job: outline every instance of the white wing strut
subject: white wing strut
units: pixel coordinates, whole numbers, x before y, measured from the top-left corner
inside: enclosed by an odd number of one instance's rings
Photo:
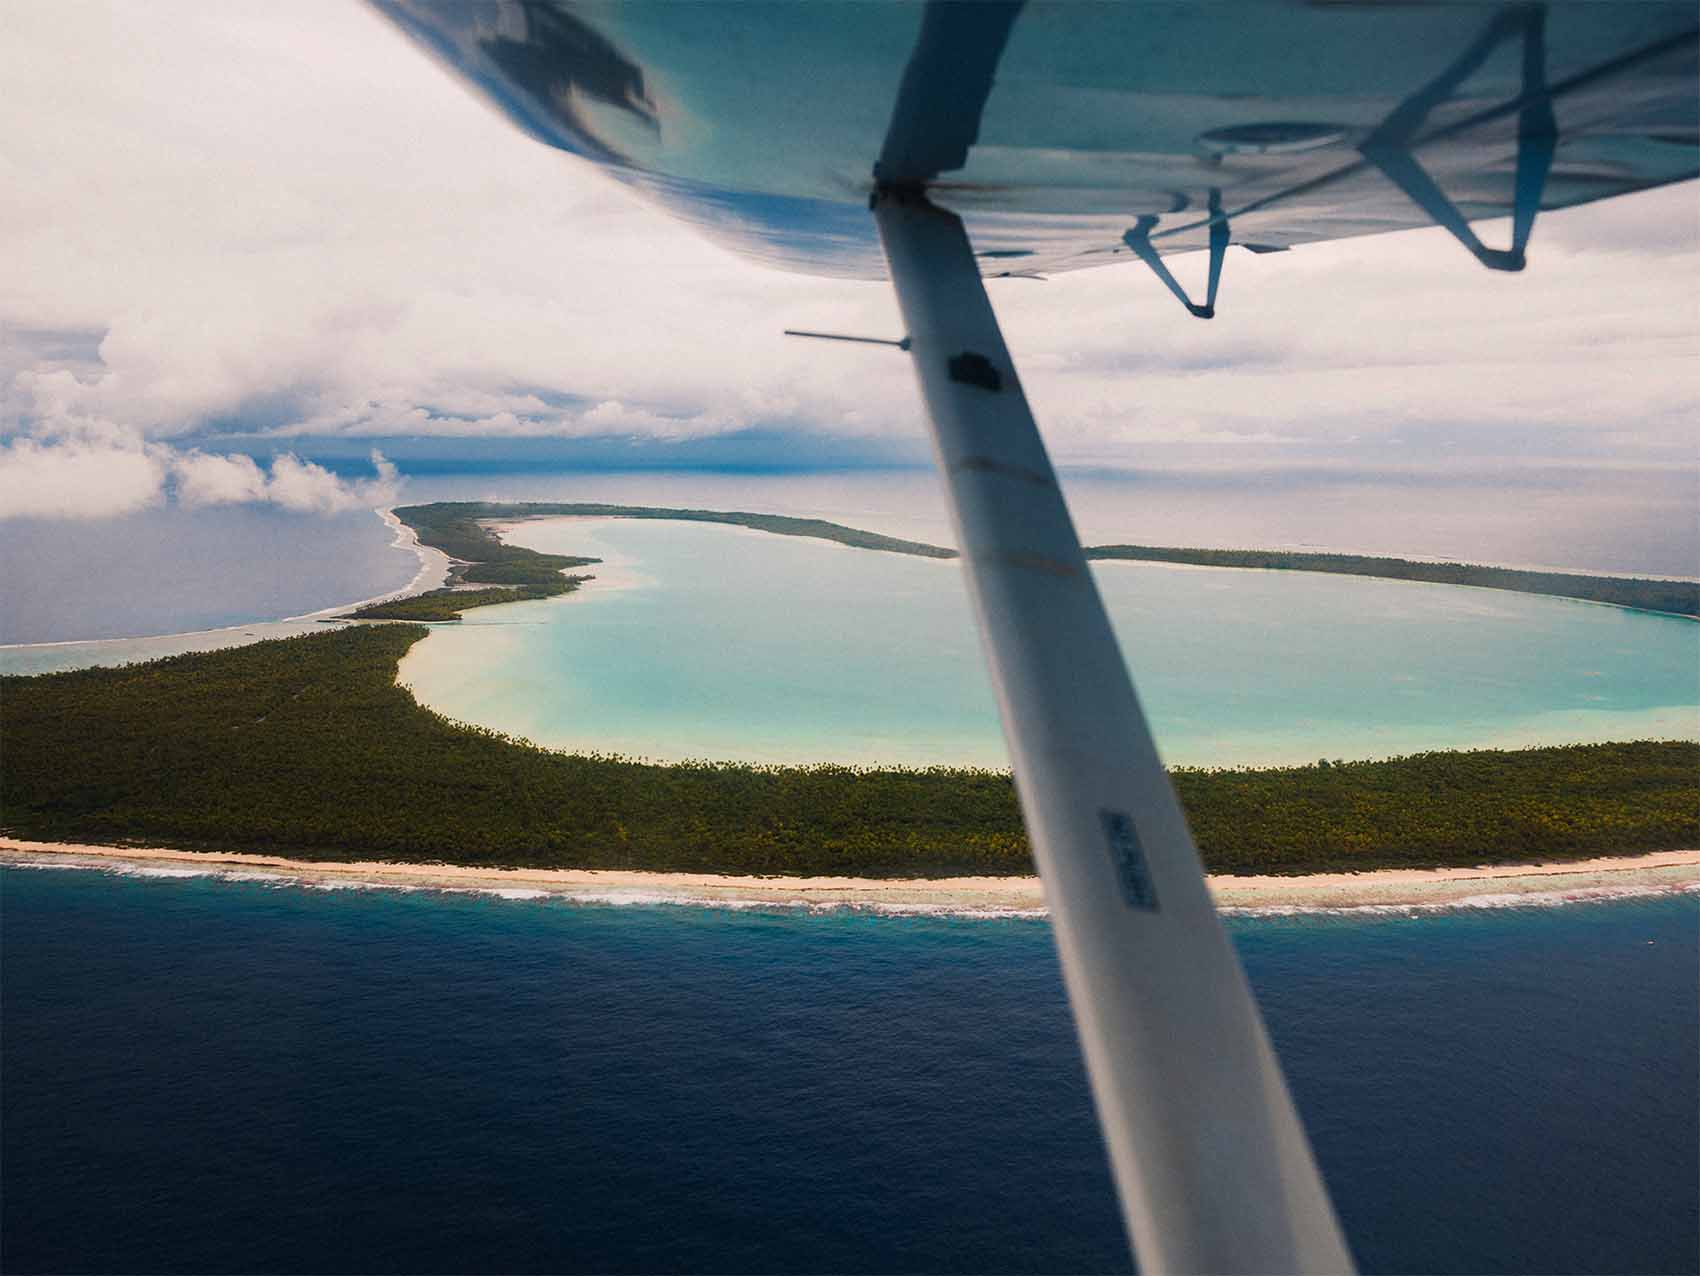
[[[1045,887],[1064,973],[1127,1225],[1143,1272],[1321,1273],[1350,1271],[1350,1258],[1239,963],[1217,917],[1188,828],[1160,760],[959,220],[913,188],[885,188],[873,204],[908,333],[1006,734],[1025,821]]]

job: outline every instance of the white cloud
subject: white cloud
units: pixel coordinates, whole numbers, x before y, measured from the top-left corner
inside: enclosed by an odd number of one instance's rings
[[[165,443],[145,441],[136,433],[114,425],[86,422],[47,438],[21,437],[0,445],[0,519],[45,517],[93,519],[120,516],[173,498],[188,507],[242,503],[270,503],[293,512],[323,514],[385,506],[396,502],[402,481],[394,465],[375,449],[371,454],[374,477],[350,480],[286,451],[272,459],[269,473],[247,455],[180,451]]]
[[[266,499],[267,479],[260,467],[249,456],[209,454],[192,450],[174,457],[172,465],[177,501],[184,506],[194,507],[252,502]]]
[[[285,508],[299,512],[329,513],[352,509],[376,507],[394,502],[399,488],[399,479],[395,467],[374,449],[371,457],[378,476],[374,479],[348,482],[315,463],[302,460],[290,453],[279,454],[272,463],[270,480],[266,487],[266,498]]]
[[[911,441],[920,416],[909,369],[891,352],[783,339],[783,326],[897,336],[901,328],[889,287],[774,274],[726,256],[579,163],[539,146],[492,116],[366,8],[348,3],[73,5],[27,0],[4,8],[0,63],[11,109],[0,117],[0,326],[98,334],[98,356],[70,362],[61,348],[0,360],[0,434],[95,419],[188,450],[169,463],[181,499],[213,501],[260,490],[240,461],[214,462],[217,434],[580,437],[609,433],[669,441],[750,427]],[[1619,456],[1668,457],[1693,444],[1700,262],[1689,187],[1543,217],[1524,276],[1488,274],[1441,231],[1410,232],[1259,257],[1232,252],[1216,321],[1193,322],[1138,265],[994,285],[993,296],[1038,412],[1062,461],[1138,464],[1171,451],[1327,450],[1415,463],[1432,459],[1431,430],[1477,452],[1569,454],[1609,445]],[[266,498],[322,508],[328,482],[293,459],[264,478]],[[1204,270],[1196,255],[1174,266],[1190,282]]]
[[[89,440],[49,443],[23,437],[0,446],[0,517],[96,518],[131,513],[161,501],[166,467],[154,449]]]

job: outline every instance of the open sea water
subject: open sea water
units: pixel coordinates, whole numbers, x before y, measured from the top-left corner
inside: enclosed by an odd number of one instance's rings
[[[14,868],[0,871],[5,1269],[9,1272],[1110,1272],[1131,1270],[1045,921],[584,904],[439,891],[335,890],[196,877]],[[1231,917],[1233,931],[1360,1264],[1374,1272],[1695,1272],[1700,1251],[1700,1019],[1694,991],[1698,900],[1690,894],[1587,904],[1413,913]]]
[[[275,621],[403,589],[419,569],[418,559],[371,510],[310,515],[250,504],[190,509],[174,505],[106,519],[6,519],[0,539],[0,645],[106,640],[170,634]],[[0,672],[36,672],[34,668],[11,669],[0,651]]]

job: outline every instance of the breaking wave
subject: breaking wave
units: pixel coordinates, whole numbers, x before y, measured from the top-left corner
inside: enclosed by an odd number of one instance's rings
[[[824,915],[859,914],[898,917],[938,917],[971,920],[1034,920],[1048,918],[1048,909],[945,900],[932,902],[730,896],[655,889],[519,886],[366,880],[279,871],[175,864],[159,865],[135,861],[0,855],[0,868],[99,872],[118,877],[164,880],[207,879],[279,889],[303,889],[323,892],[374,891],[401,894],[428,893],[481,896],[516,903],[540,903],[587,907],[661,907]],[[1542,909],[1683,894],[1700,895],[1700,881],[1652,880],[1626,884],[1581,886],[1529,892],[1487,892],[1419,902],[1370,902],[1328,905],[1271,903],[1223,905],[1220,913],[1231,918],[1264,918],[1309,916],[1415,918],[1433,914],[1480,910]]]

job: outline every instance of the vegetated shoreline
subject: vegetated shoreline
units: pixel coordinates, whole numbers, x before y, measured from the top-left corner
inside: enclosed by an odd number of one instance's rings
[[[417,624],[360,625],[135,665],[0,679],[0,726],[8,751],[0,776],[1,833],[34,841],[102,845],[125,842],[193,851],[243,850],[307,861],[450,862],[471,869],[568,869],[891,879],[1029,876],[1033,869],[1008,773],[948,768],[764,767],[730,763],[653,764],[556,752],[439,717],[395,682],[400,657],[430,631]],[[1171,774],[1209,871],[1220,874],[1287,875],[1384,869],[1470,868],[1486,863],[1549,863],[1700,846],[1700,743],[1639,743],[1421,754],[1400,759],[1253,770],[1177,770]]]
[[[280,852],[290,867],[348,861],[430,873],[452,858],[455,873],[638,874],[620,890],[719,891],[700,871],[777,882],[758,896],[800,891],[816,902],[925,904],[940,890],[968,894],[968,907],[1032,910],[1037,889],[1007,774],[959,768],[768,767],[706,763],[658,764],[554,752],[438,717],[394,682],[401,657],[428,630],[406,623],[336,631],[112,669],[8,679],[0,703],[12,766],[0,778],[7,832],[94,852],[88,845],[145,839],[175,844],[157,854],[227,857],[233,843]],[[1446,882],[1475,880],[1484,861],[1538,863],[1510,875],[1539,885],[1572,858],[1700,845],[1700,744],[1643,742],[1538,750],[1427,754],[1376,762],[1173,774],[1208,864],[1220,874],[1274,874],[1285,883],[1321,871],[1418,873],[1394,902],[1418,902]],[[338,619],[455,620],[467,608],[570,593],[588,578],[565,573],[596,561],[503,544],[499,520],[562,516],[688,518],[942,559],[953,552],[806,518],[606,505],[443,503],[394,511],[422,557],[448,563],[448,588],[376,602]],[[78,740],[129,741],[116,775],[69,777],[51,760]],[[413,794],[379,792],[378,775],[397,776],[394,746],[410,742],[460,759],[413,775]],[[312,696],[321,711],[276,735],[267,727],[288,691],[288,706]],[[217,719],[188,733],[206,749],[186,748],[172,721],[186,714]],[[1450,827],[1428,829],[1435,797],[1459,807]],[[266,739],[248,771],[226,765],[259,735]],[[223,792],[180,781],[222,769]],[[1317,877],[1308,889],[1326,899],[1340,884]],[[31,702],[50,686],[76,703]],[[101,679],[122,690],[113,705],[97,689]],[[398,820],[386,799],[427,818]],[[293,795],[259,777],[295,779]],[[1691,868],[1658,864],[1659,875]]]
[[[981,916],[1037,916],[1049,911],[1038,876],[972,876],[937,878],[864,878],[841,876],[767,876],[615,870],[499,868],[387,861],[326,862],[226,851],[188,851],[162,847],[95,845],[0,838],[0,866],[97,869],[169,876],[215,874],[233,878],[329,888],[346,886],[488,892],[510,898],[556,898],[572,902],[826,909],[861,908],[894,913],[940,912]],[[1700,889],[1700,850],[1680,850],[1570,862],[1311,874],[1298,876],[1212,875],[1206,880],[1219,907],[1234,911],[1289,912],[1505,907],[1577,902]]]
[[[340,615],[318,614],[327,621],[395,620],[445,623],[459,621],[463,612],[477,607],[554,597],[574,592],[593,576],[567,573],[571,569],[601,562],[593,557],[547,554],[521,547],[504,545],[498,536],[480,524],[454,525],[432,522],[428,517],[410,521],[400,515],[435,507],[400,507],[386,512],[386,517],[407,530],[422,558],[429,554],[444,559],[448,567],[441,586],[428,591],[378,599]]]
[[[746,512],[591,503],[529,502],[442,502],[396,508],[390,512],[414,531],[419,543],[467,564],[505,564],[504,575],[474,572],[463,580],[548,589],[545,593],[454,599],[452,589],[419,596],[433,601],[408,611],[407,601],[354,611],[348,619],[453,620],[470,607],[566,592],[584,578],[569,578],[566,587],[550,587],[542,574],[551,570],[558,582],[564,569],[596,561],[564,558],[505,544],[486,522],[576,516],[704,522],[822,540],[857,548],[939,559],[957,558],[955,549],[887,536],[820,519]],[[1700,618],[1700,582],[1529,570],[1452,562],[1430,562],[1392,557],[1298,551],[1204,549],[1116,544],[1086,548],[1088,560],[1133,561],[1207,567],[1316,572],[1502,590],[1607,604],[1691,619]]]

